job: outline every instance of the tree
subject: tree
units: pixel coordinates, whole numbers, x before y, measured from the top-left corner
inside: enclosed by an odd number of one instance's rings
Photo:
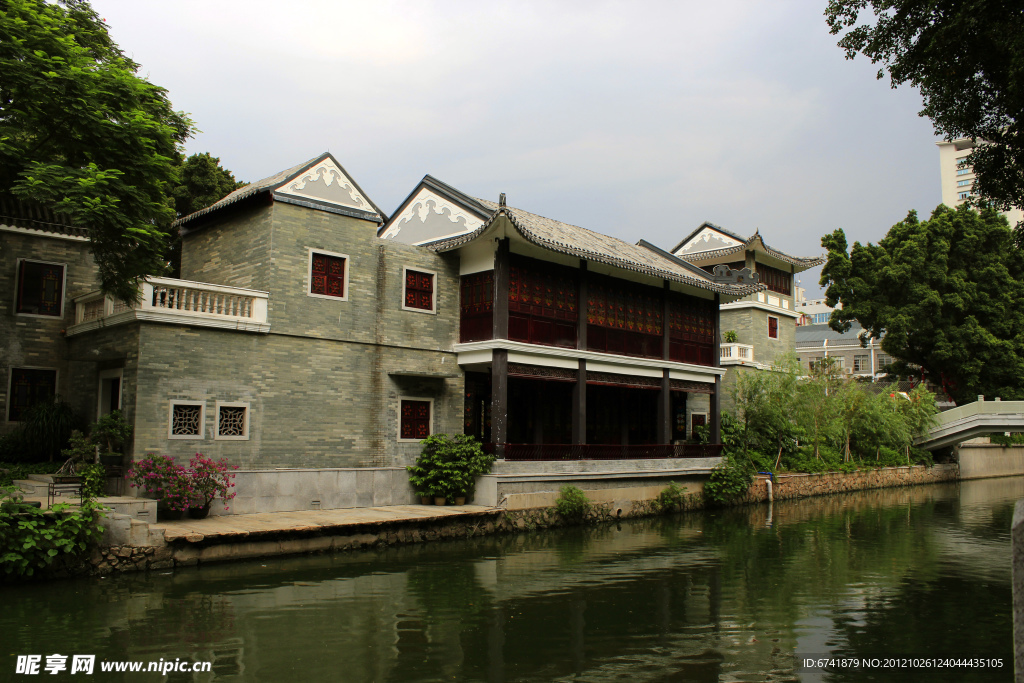
[[[876,75],[881,80],[888,69],[893,89],[904,82],[919,88],[925,103],[920,115],[931,118],[936,133],[949,140],[965,137],[990,143],[976,147],[968,160],[976,175],[975,191],[1001,210],[1024,206],[1024,132],[1019,117],[1024,108],[1024,16],[1019,3],[988,0],[831,0],[825,13],[832,35],[846,31],[837,45],[845,49],[848,60],[860,53],[883,66]],[[860,13],[871,7],[873,22],[857,25]]]
[[[896,360],[891,368],[896,374],[921,374],[961,403],[980,393],[1010,399],[1024,399],[1024,253],[1012,247],[1012,234],[1004,218],[989,207],[979,213],[964,206],[954,210],[940,204],[928,221],[920,221],[912,210],[904,221],[895,224],[877,245],[855,242],[848,254],[846,236],[840,229],[822,238],[822,244],[829,252],[819,283],[826,288],[827,305],[838,308],[831,315],[830,326],[840,332],[848,331],[853,320],[859,322],[871,338],[882,338],[881,348]]]
[[[248,184],[236,180],[232,172],[221,167],[219,158],[211,156],[209,152],[192,154],[186,159],[179,157],[180,168],[178,174],[178,180],[173,189],[172,194],[176,216],[180,218],[212,205],[233,191]],[[177,278],[180,274],[181,254],[181,237],[177,230],[172,230],[168,237],[167,259],[171,275]]]
[[[213,204],[231,192],[248,184],[236,180],[232,172],[222,167],[219,158],[211,156],[209,152],[192,154],[182,162],[178,181],[173,191],[174,206],[178,218],[188,215]]]
[[[173,110],[165,90],[136,75],[139,65],[125,57],[110,37],[103,22],[84,0],[61,0],[56,4],[40,0],[6,0],[0,7],[0,179],[0,190],[42,205],[68,217],[72,223],[88,230],[104,291],[126,301],[138,298],[138,278],[163,271],[167,229],[175,217],[169,194],[177,178],[175,162],[181,145],[194,130],[188,117]]]

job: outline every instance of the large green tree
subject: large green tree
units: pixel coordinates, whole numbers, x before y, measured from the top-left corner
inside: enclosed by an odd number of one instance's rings
[[[825,14],[832,34],[843,34],[839,43],[849,60],[859,53],[882,65],[877,76],[880,80],[888,70],[893,88],[906,82],[920,89],[925,104],[920,114],[932,119],[936,133],[949,140],[965,137],[992,143],[976,147],[969,160],[977,177],[975,191],[1004,211],[1012,206],[1024,207],[1024,129],[1019,117],[1024,109],[1024,12],[1019,1],[1001,0],[830,0]],[[860,24],[862,14],[869,20]]]
[[[0,191],[52,208],[89,232],[104,291],[126,300],[136,299],[138,278],[163,271],[167,232],[175,214],[169,194],[177,179],[176,163],[181,145],[194,130],[188,117],[173,110],[165,90],[136,75],[139,65],[126,57],[110,37],[103,22],[84,0],[4,0],[0,5]]]
[[[853,320],[859,322],[871,336],[882,339],[882,349],[895,358],[894,372],[923,374],[945,390],[958,402],[970,400],[977,394],[1024,400],[1024,254],[1012,247],[1012,234],[1005,219],[991,208],[978,212],[964,206],[955,210],[940,205],[928,220],[921,222],[913,211],[876,245],[855,243],[849,251],[845,234],[839,229],[821,239],[829,254],[819,282],[826,287],[827,305],[837,307],[830,319],[831,328],[847,332]]]
[[[236,180],[232,172],[221,167],[219,157],[212,157],[209,151],[192,155],[182,161],[179,176],[179,180],[173,191],[174,206],[178,217],[185,216],[211,205],[233,191],[247,184]]]

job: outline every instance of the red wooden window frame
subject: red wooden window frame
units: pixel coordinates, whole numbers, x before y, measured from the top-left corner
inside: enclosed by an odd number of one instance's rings
[[[61,305],[63,297],[64,269],[62,265],[23,260],[20,264],[18,276],[16,313],[59,317],[61,313]]]
[[[402,399],[400,407],[400,439],[426,439],[430,434],[430,401],[420,400],[410,400]]]
[[[318,295],[345,298],[346,294],[345,285],[345,273],[347,265],[345,257],[335,256],[314,252],[311,261],[310,284],[310,293]]]
[[[756,269],[760,282],[768,287],[769,290],[785,295],[791,295],[791,288],[793,275],[789,272],[759,263],[757,263]]]
[[[406,269],[404,302],[405,307],[428,311],[434,311],[434,274]]]
[[[772,316],[768,316],[768,337],[774,339],[779,339],[778,329],[779,319]]]

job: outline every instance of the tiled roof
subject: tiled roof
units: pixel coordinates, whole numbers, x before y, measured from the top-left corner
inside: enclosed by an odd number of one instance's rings
[[[843,342],[848,345],[859,344],[859,334],[864,331],[861,325],[853,320],[850,330],[844,333],[837,332],[826,324],[805,325],[797,327],[795,341],[797,347],[814,344],[819,345],[826,340],[830,342]]]
[[[529,242],[554,251],[680,283],[731,296],[742,296],[765,289],[763,285],[749,285],[739,286],[714,282],[708,274],[698,268],[666,258],[652,250],[580,227],[564,223],[511,207],[499,205],[491,201],[475,198],[473,199],[494,212],[481,227],[470,233],[426,245],[429,249],[440,252],[455,249],[475,239],[488,229],[500,215],[505,215],[519,233]]]
[[[177,220],[172,227],[178,227],[190,221],[263,191],[272,189],[283,183],[292,176],[300,172],[305,168],[314,164],[325,155],[321,154],[298,165],[242,187],[232,192],[213,204]]]
[[[88,237],[88,231],[84,228],[73,226],[65,215],[55,213],[47,208],[30,202],[25,202],[7,195],[0,195],[0,223],[15,227],[77,237]]]
[[[747,238],[712,223],[706,221],[686,238],[672,249],[673,254],[705,228],[710,228],[742,242],[744,244],[713,250],[696,252],[689,254],[677,254],[678,257],[691,262],[701,262],[720,259],[738,253],[742,253],[758,242],[765,253],[779,260],[796,266],[803,270],[823,264],[826,260],[823,256],[813,257],[796,257],[774,249],[765,244],[758,231],[753,235]]]

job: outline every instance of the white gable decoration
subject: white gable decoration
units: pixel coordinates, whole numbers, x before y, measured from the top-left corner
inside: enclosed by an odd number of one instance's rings
[[[483,224],[482,220],[451,201],[423,186],[403,211],[392,218],[390,226],[381,234],[381,238],[412,244],[421,244],[474,231]]]
[[[332,160],[329,156],[284,184],[275,188],[276,192],[313,199],[324,202],[357,209],[377,214],[376,209],[359,191],[353,183]]]
[[[685,254],[690,254],[737,246],[742,244],[742,242],[721,233],[709,227],[705,228],[684,245],[674,252],[676,255]]]

